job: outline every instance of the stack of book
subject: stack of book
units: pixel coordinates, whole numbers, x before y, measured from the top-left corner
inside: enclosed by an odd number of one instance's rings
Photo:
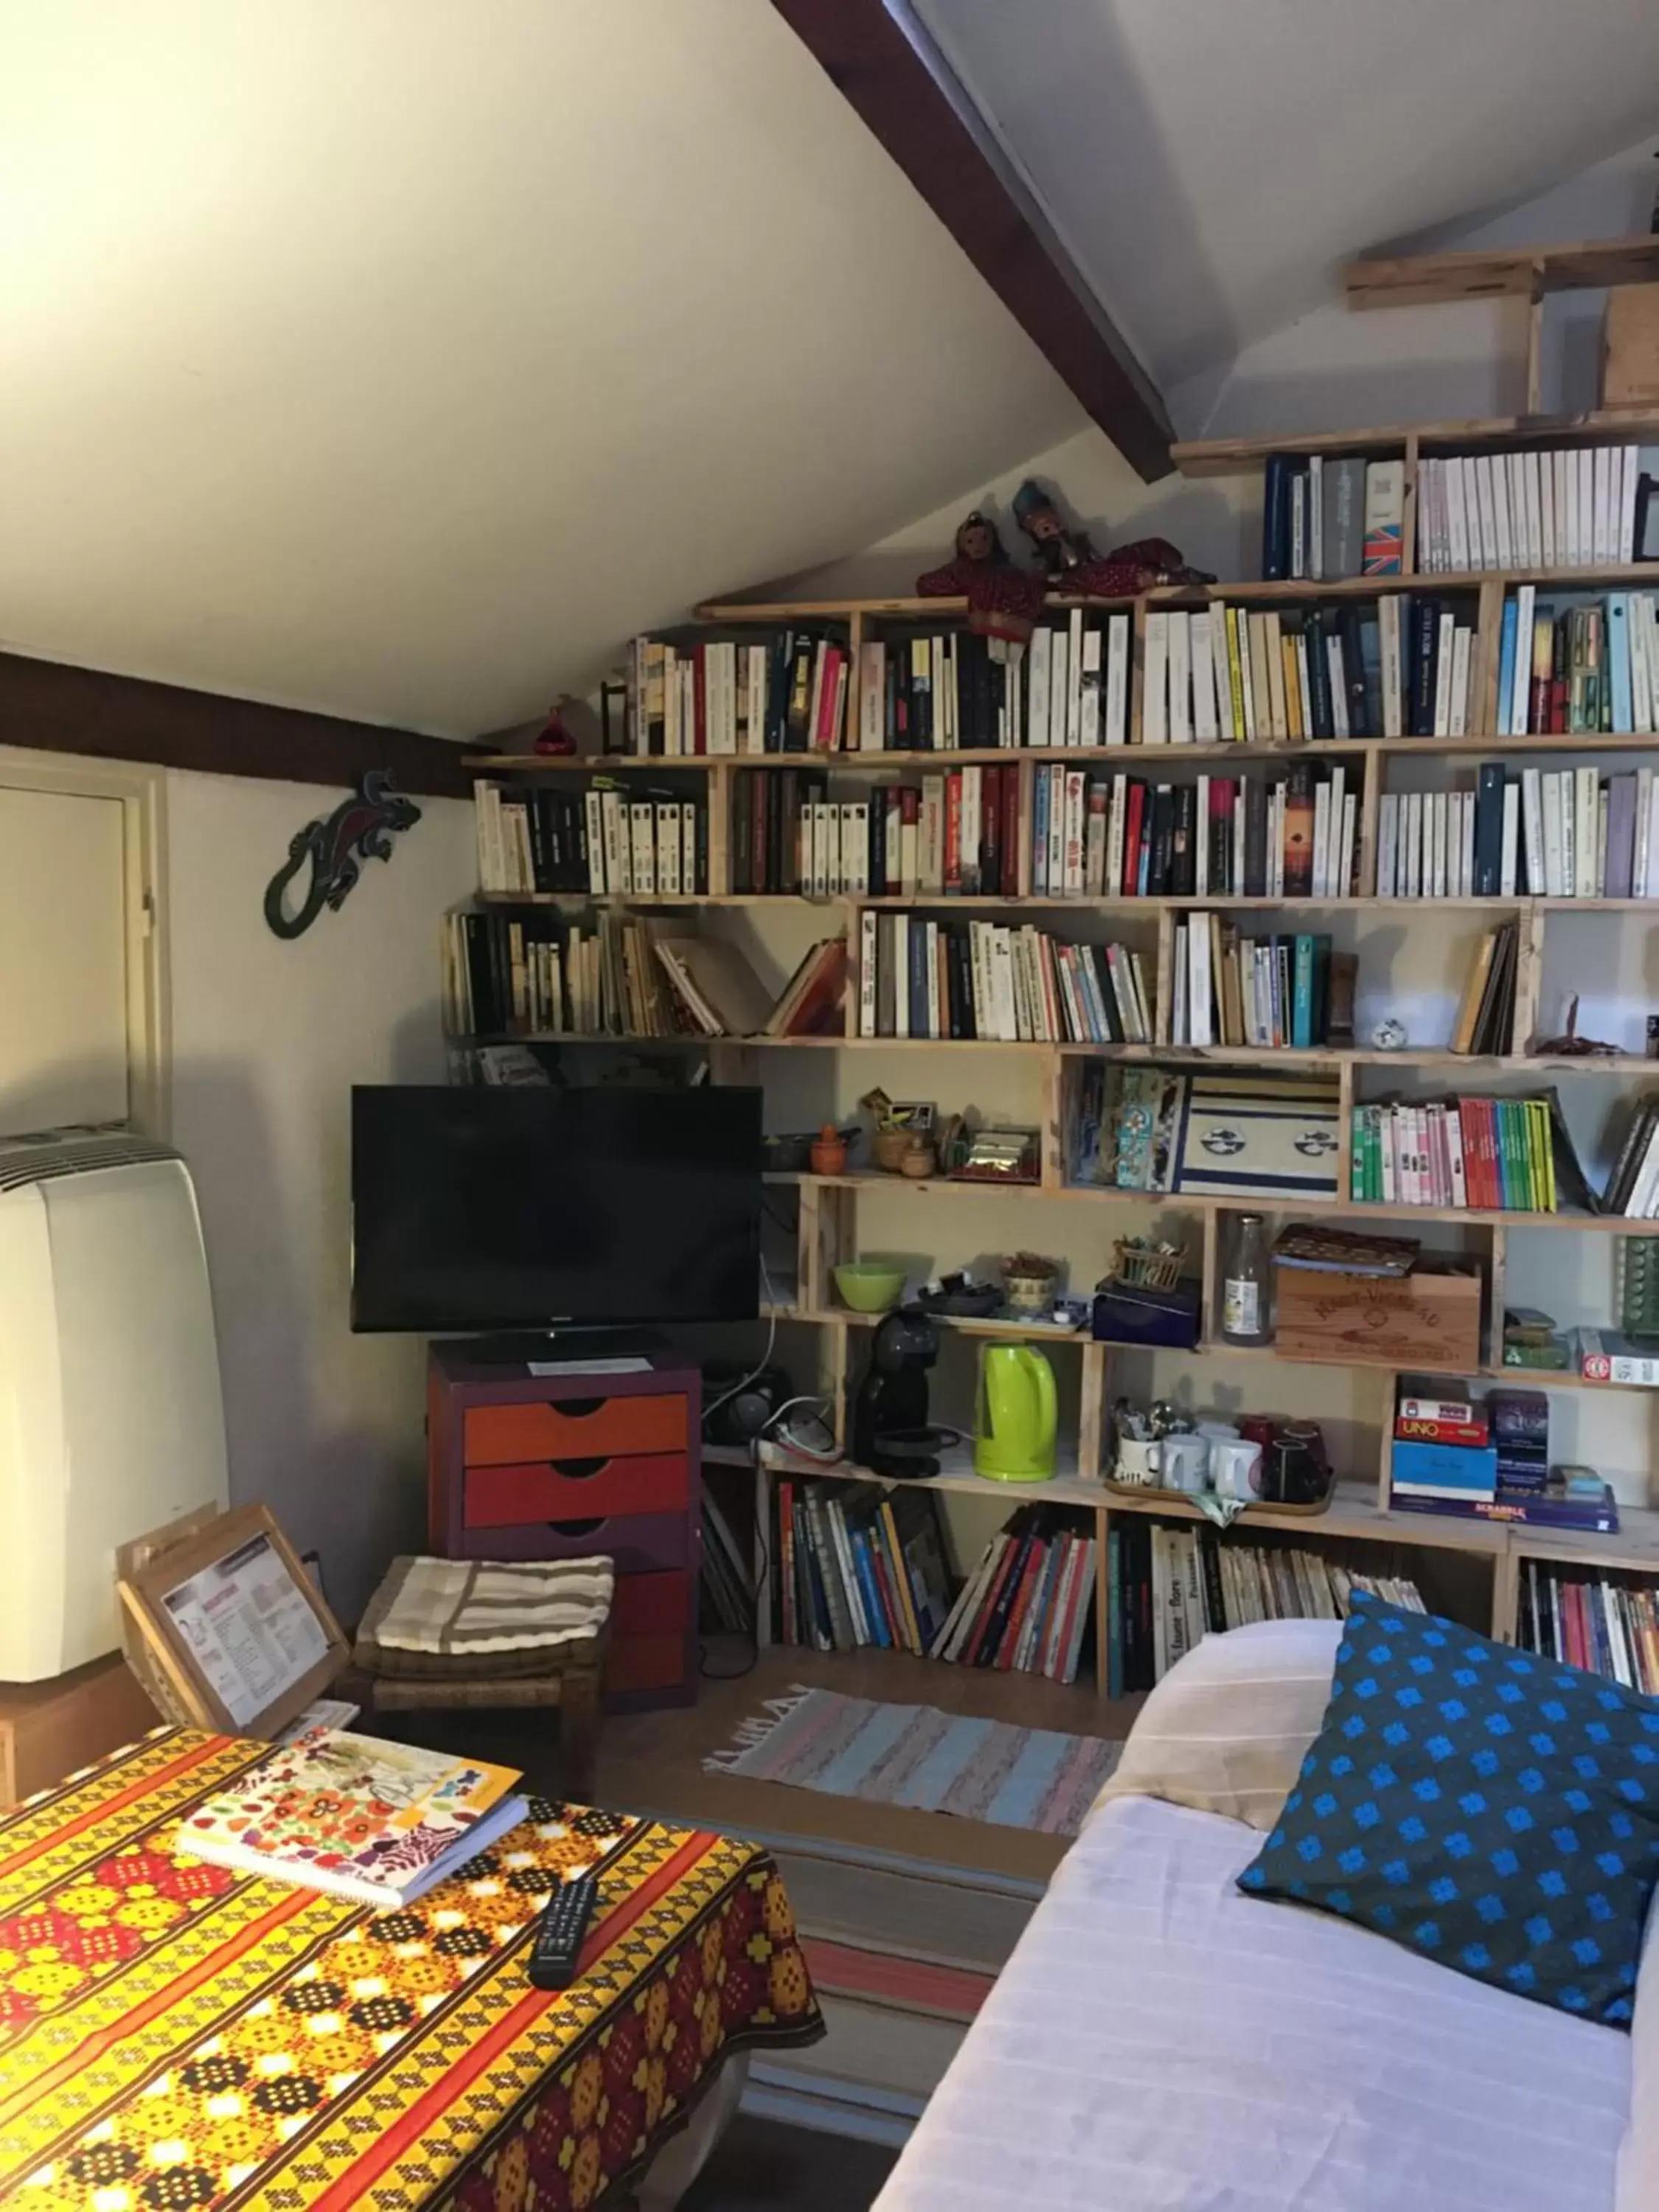
[[[1505,601],[1500,641],[1498,719],[1498,734],[1590,734],[1659,730],[1659,598],[1650,592],[1613,592],[1600,599],[1578,598],[1570,602],[1539,600],[1535,586],[1518,586]]]
[[[921,1654],[930,1650],[947,1624],[957,1582],[945,1524],[936,1496],[920,1488],[810,1479],[804,1481],[779,1480],[774,1485],[776,1630],[781,1643],[828,1651],[872,1646]]]
[[[1402,460],[1366,460],[1361,457],[1286,454],[1269,456],[1264,475],[1261,572],[1266,580],[1324,580],[1401,572],[1403,555],[1404,465]]]
[[[632,640],[628,653],[626,691],[629,750],[635,755],[666,757],[834,750],[843,743],[849,682],[849,653],[846,636],[833,627],[782,628],[764,642],[704,637],[678,644],[643,636]]]
[[[1484,1056],[1508,1054],[1512,1046],[1518,966],[1519,924],[1509,921],[1483,934],[1472,963],[1455,1019],[1449,1049],[1461,1054]]]
[[[1197,611],[1149,610],[1146,618],[1142,694],[1142,740],[1146,744],[1365,738],[1384,734],[1386,665],[1390,660],[1397,701],[1400,665],[1398,610],[1350,604],[1320,610],[1255,611],[1217,601]]]
[[[480,890],[488,894],[590,893],[643,897],[704,895],[708,890],[708,812],[703,801],[633,787],[624,790],[614,779],[595,778],[586,792],[538,791],[525,796],[504,797],[499,785],[480,781],[475,792]]]
[[[1146,1043],[1152,1034],[1152,1009],[1140,956],[1119,945],[1069,945],[1030,926],[1016,928],[979,921],[943,922],[915,915],[866,911],[860,918],[860,1034],[865,1036],[1016,1042]]]
[[[643,1037],[696,1034],[697,1025],[667,986],[648,922],[634,916],[602,915],[598,929],[566,928],[552,916],[466,913],[447,916],[442,943],[442,995],[447,1035],[462,1039],[556,1034]]]
[[[406,1906],[465,1866],[528,1814],[526,1799],[516,1792],[520,1771],[319,1726],[302,1732],[243,1774],[234,1785],[188,1812],[174,1839],[181,1853],[242,1872],[330,1893],[375,1907]]]
[[[1255,936],[1241,933],[1217,915],[1195,915],[1177,922],[1175,927],[1170,1042],[1176,1045],[1310,1048],[1328,1042],[1334,962],[1352,963],[1352,955],[1333,955],[1331,938],[1311,934]],[[1352,981],[1346,986],[1347,1005],[1352,1002]]]
[[[1395,1103],[1355,1106],[1352,1127],[1352,1196],[1358,1201],[1453,1209],[1553,1212],[1559,1211],[1558,1167],[1564,1169],[1570,1204],[1589,1201],[1553,1092],[1523,1097],[1464,1097],[1419,1104]]]
[[[1424,457],[1419,462],[1417,519],[1418,568],[1425,573],[1477,573],[1481,571],[1627,564],[1637,559],[1637,511],[1641,458],[1637,446],[1536,447],[1492,454]]]
[[[1035,775],[1030,846],[1030,893],[1048,898],[1225,896],[1346,897],[1355,892],[1358,821],[1358,776],[1342,766],[1297,760],[1280,777],[1200,775],[1193,782],[1154,785],[1127,773],[1093,778],[1062,767],[1039,769]]]
[[[1207,1632],[1218,1632],[1263,1620],[1346,1618],[1353,1592],[1368,1592],[1416,1611],[1425,1609],[1415,1585],[1405,1578],[1352,1571],[1320,1554],[1221,1538],[1210,1528],[1172,1527],[1125,1514],[1111,1517],[1107,1540],[1108,1627],[1107,1681],[1109,1696],[1149,1689]]]
[[[1600,1206],[1604,1213],[1642,1219],[1659,1218],[1659,1098],[1650,1097],[1638,1103]]]
[[[1547,1398],[1542,1392],[1516,1389],[1490,1392],[1486,1400],[1441,1397],[1433,1385],[1407,1382],[1397,1397],[1390,1450],[1390,1503],[1400,1510],[1594,1532],[1617,1531],[1618,1512],[1611,1491],[1599,1478],[1549,1469]]]
[[[905,751],[1009,748],[1065,741],[1048,735],[1046,714],[1041,734],[1026,735],[1026,696],[1022,677],[1027,653],[1018,646],[999,651],[988,639],[966,632],[941,633],[934,631],[865,641],[860,650],[855,735],[849,731],[847,742],[862,751]],[[1098,634],[1095,633],[1094,688],[1099,684]],[[1072,743],[1104,741],[1097,737],[1070,738]]]
[[[1520,1582],[1517,1641],[1520,1648],[1603,1676],[1650,1697],[1659,1696],[1659,1596],[1650,1584],[1626,1585],[1530,1559],[1524,1561]]]
[[[1659,791],[1652,769],[1604,776],[1594,765],[1553,770],[1526,767],[1516,775],[1495,763],[1481,765],[1475,789],[1386,793],[1378,805],[1377,896],[1381,897],[1532,896],[1643,898],[1659,896]]]
[[[1092,1645],[1097,1541],[1091,1522],[1052,1506],[1028,1506],[1018,1509],[983,1553],[930,1649],[932,1656],[964,1665],[1037,1674],[1063,1683],[1076,1680],[1086,1650]]]

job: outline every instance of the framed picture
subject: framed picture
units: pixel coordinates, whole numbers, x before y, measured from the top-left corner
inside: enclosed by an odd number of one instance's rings
[[[349,1662],[349,1644],[268,1507],[259,1504],[187,1517],[122,1548],[118,1554],[118,1592],[134,1634],[129,1655],[140,1678],[161,1710],[190,1724],[225,1734],[270,1739],[281,1731],[336,1680]]]
[[[921,1102],[893,1102],[887,1111],[890,1126],[902,1127],[917,1134],[931,1134],[933,1130],[936,1109],[933,1103]]]

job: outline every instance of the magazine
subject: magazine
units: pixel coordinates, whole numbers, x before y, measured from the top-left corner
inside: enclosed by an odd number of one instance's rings
[[[514,1792],[520,1771],[326,1728],[317,1728],[283,1746],[181,1823],[178,1847],[204,1860],[375,1905],[406,1905],[453,1871],[526,1816],[525,1801]]]

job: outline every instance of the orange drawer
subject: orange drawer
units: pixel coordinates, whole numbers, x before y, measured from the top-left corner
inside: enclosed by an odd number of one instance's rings
[[[613,1636],[610,1644],[605,1668],[605,1688],[612,1695],[675,1687],[684,1679],[688,1644],[683,1632]]]
[[[622,1457],[570,1457],[550,1462],[467,1466],[463,1477],[463,1526],[473,1528],[503,1528],[550,1522],[662,1514],[684,1510],[689,1493],[689,1463],[683,1452]]]
[[[622,1577],[615,1583],[611,1619],[613,1634],[631,1637],[672,1632],[682,1637],[691,1625],[691,1577],[684,1571],[664,1571]]]
[[[540,1461],[683,1451],[688,1442],[687,1401],[682,1394],[471,1407],[464,1415],[463,1459],[468,1468]]]

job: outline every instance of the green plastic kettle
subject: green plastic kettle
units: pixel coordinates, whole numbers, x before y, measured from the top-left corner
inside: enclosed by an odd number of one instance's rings
[[[977,1474],[993,1480],[1012,1482],[1044,1480],[1054,1474],[1056,1460],[1057,1400],[1055,1377],[1047,1357],[1023,1344],[988,1346],[981,1361],[975,1464]]]

